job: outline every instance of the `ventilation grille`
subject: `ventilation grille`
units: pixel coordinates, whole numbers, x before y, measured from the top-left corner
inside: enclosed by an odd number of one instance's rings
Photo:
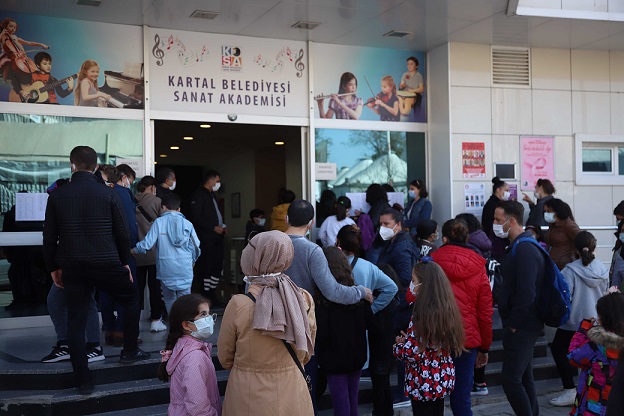
[[[492,47],[491,51],[492,59],[492,84],[498,86],[531,87],[530,61],[530,52],[528,48],[516,48]]]
[[[199,10],[195,10],[190,16],[190,17],[195,18],[199,18],[203,19],[212,20],[216,18],[219,14],[218,12],[207,11]]]
[[[401,38],[406,36],[411,35],[411,32],[404,31],[392,30],[382,35],[385,37],[396,37]]]
[[[76,0],[75,3],[77,5],[91,6],[95,7],[99,7],[102,1],[103,0]]]
[[[308,30],[312,30],[319,26],[320,24],[319,22],[305,21],[299,21],[290,26],[292,27],[290,28],[296,28]]]

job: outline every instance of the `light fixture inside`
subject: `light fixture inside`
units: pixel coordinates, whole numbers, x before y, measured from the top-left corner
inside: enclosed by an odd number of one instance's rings
[[[209,124],[200,124],[200,128],[205,128],[203,129],[211,128],[211,125]]]
[[[396,37],[401,38],[412,34],[411,32],[394,30],[392,30],[386,33],[382,35],[385,37]]]
[[[91,6],[95,7],[99,7],[102,1],[103,0],[76,0],[75,3],[77,5]]]
[[[154,165],[158,164],[158,162],[156,161],[154,161]]]
[[[187,141],[188,141],[195,139],[191,136],[185,136],[183,139]]]
[[[179,146],[171,146],[170,149],[173,150],[178,150],[180,149]]]
[[[283,141],[277,141],[273,144],[280,146],[285,144],[285,142]]]
[[[196,10],[190,15],[190,17],[195,18],[199,18],[203,19],[212,20],[216,18],[219,14],[219,12],[197,10]]]
[[[167,156],[167,154],[160,154],[159,157],[164,158],[168,157]]]
[[[310,30],[314,29],[320,25],[320,23],[318,22],[304,21],[299,21],[290,26],[292,27],[290,28],[296,28]]]

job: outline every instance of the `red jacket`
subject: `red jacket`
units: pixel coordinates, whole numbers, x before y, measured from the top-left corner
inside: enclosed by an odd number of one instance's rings
[[[462,316],[463,324],[466,336],[465,348],[477,348],[486,353],[492,342],[492,295],[485,267],[486,262],[484,258],[471,249],[457,245],[447,244],[441,247],[431,255],[435,262],[439,264],[446,274],[449,280]]]

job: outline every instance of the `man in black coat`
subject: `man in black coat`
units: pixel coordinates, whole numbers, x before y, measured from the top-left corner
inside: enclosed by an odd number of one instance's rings
[[[201,284],[204,293],[213,303],[217,300],[215,290],[221,278],[224,258],[224,240],[227,230],[223,222],[223,217],[218,206],[216,194],[221,185],[221,179],[218,172],[211,170],[204,175],[202,186],[195,191],[191,197],[189,218],[193,225],[200,241],[201,254],[195,265],[195,285]]]
[[[148,358],[149,354],[139,349],[137,345],[140,312],[137,292],[132,280],[128,263],[130,252],[130,237],[121,202],[115,190],[99,183],[93,172],[97,169],[97,155],[91,147],[77,146],[70,154],[72,174],[71,182],[51,193],[47,203],[43,235],[43,247],[46,267],[51,274],[55,285],[66,290],[68,314],[68,345],[79,392],[83,394],[90,394],[94,387],[87,360],[85,342],[86,312],[88,303],[94,287],[109,293],[124,308],[124,348],[121,353],[120,363],[126,364]]]

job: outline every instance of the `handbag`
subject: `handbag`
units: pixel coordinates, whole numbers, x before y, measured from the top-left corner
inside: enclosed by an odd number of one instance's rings
[[[286,340],[282,340],[289,353],[293,359],[302,374],[307,385],[308,390],[312,392],[312,385],[310,376],[306,374],[305,370],[296,355],[291,345]],[[244,294],[249,298],[255,303],[256,299],[252,294],[248,292],[248,293]]]

